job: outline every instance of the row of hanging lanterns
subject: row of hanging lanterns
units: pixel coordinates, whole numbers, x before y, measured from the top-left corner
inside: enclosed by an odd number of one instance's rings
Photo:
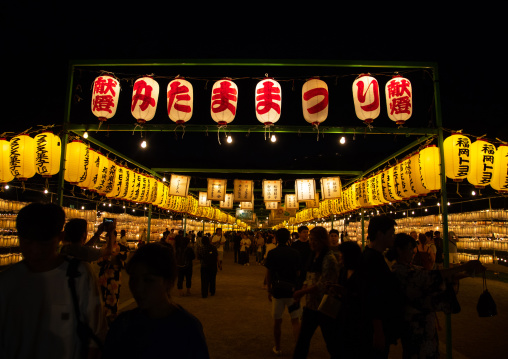
[[[267,127],[273,125],[281,118],[282,90],[280,84],[272,78],[267,77],[258,83],[255,89],[255,108],[257,120]],[[400,126],[412,116],[413,107],[411,81],[396,74],[386,85],[385,90],[387,111],[389,118]],[[355,111],[358,118],[366,124],[370,124],[380,113],[380,102],[379,85],[375,78],[367,74],[362,74],[354,82],[352,88]],[[220,126],[226,126],[233,121],[236,115],[238,100],[238,86],[228,77],[215,82],[212,88],[210,111],[211,117]],[[305,82],[302,88],[302,104],[303,116],[306,121],[316,127],[327,119],[329,104],[329,93],[327,84],[318,78],[312,78]],[[93,114],[102,122],[106,121],[114,116],[117,110],[120,91],[120,81],[111,75],[100,75],[94,80],[91,106]],[[157,107],[159,95],[159,84],[151,76],[143,76],[134,83],[131,102],[131,113],[139,124],[143,124],[153,119]],[[182,78],[176,78],[167,85],[167,112],[170,119],[178,125],[182,125],[191,119],[194,105],[193,84]]]

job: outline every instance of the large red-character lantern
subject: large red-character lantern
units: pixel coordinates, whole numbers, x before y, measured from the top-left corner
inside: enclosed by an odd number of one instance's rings
[[[329,101],[329,96],[327,84],[323,81],[317,78],[313,78],[304,83],[302,90],[302,104],[303,114],[306,121],[317,127],[321,123],[326,120],[328,115]]]
[[[215,82],[215,83],[212,89],[211,104],[211,116],[214,121],[217,122],[219,126],[225,126],[234,120],[236,114],[238,98],[238,87],[233,81],[226,79]]]
[[[183,125],[185,122],[189,121],[193,113],[193,88],[190,82],[187,81],[182,78],[177,78],[169,83],[167,89],[167,110],[169,118],[178,125]]]
[[[409,80],[399,75],[395,75],[390,81],[388,81],[385,87],[385,91],[387,106],[388,117],[398,125],[402,125],[411,117],[413,109],[412,92],[412,87]]]
[[[93,114],[96,116],[101,123],[114,116],[116,112],[117,108],[120,90],[120,81],[111,76],[106,75],[102,75],[95,78],[93,85],[92,102],[91,106]]]
[[[368,125],[380,115],[380,103],[379,86],[376,79],[366,74],[361,74],[354,82],[352,87],[355,111],[358,118]]]
[[[281,87],[278,82],[270,78],[266,78],[258,83],[255,90],[255,98],[256,116],[258,120],[266,126],[270,126],[277,122],[280,118],[281,112]]]
[[[131,113],[138,123],[143,124],[148,121],[152,120],[155,114],[157,106],[159,94],[159,85],[152,77],[142,77],[134,82],[131,106]]]

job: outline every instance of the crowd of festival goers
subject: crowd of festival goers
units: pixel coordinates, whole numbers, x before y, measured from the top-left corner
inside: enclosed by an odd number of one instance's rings
[[[198,319],[172,300],[171,293],[176,283],[179,296],[191,295],[194,263],[199,262],[202,298],[215,295],[217,272],[223,269],[224,252],[233,251],[234,262],[242,266],[257,265],[267,267],[263,284],[272,307],[274,342],[272,353],[277,356],[283,355],[281,344],[281,325],[284,315],[289,315],[296,346],[284,350],[295,358],[306,358],[315,330],[320,327],[330,358],[388,358],[391,344],[402,343],[403,358],[439,358],[436,312],[455,313],[461,310],[456,297],[458,280],[486,270],[478,260],[460,264],[451,253],[449,268],[443,268],[443,240],[439,232],[415,233],[395,233],[396,221],[385,215],[371,217],[368,226],[368,241],[364,248],[344,232],[317,226],[311,229],[301,225],[293,234],[288,229],[222,232],[222,228],[210,233],[166,229],[159,241],[150,243],[143,234],[135,249],[129,249],[124,230],[117,234],[115,221],[105,221],[87,242],[87,221],[76,219],[66,221],[63,209],[55,204],[31,203],[19,211],[16,223],[23,260],[0,272],[0,358],[160,358],[171,347],[171,358],[210,358],[202,325]],[[134,309],[118,312],[118,301],[121,288],[127,284],[138,306]],[[456,235],[449,233],[450,248],[457,243]],[[129,275],[128,283],[122,282],[122,270]]]

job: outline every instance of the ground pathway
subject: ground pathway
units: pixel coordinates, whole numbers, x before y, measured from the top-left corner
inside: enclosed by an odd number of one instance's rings
[[[179,297],[176,287],[172,294],[175,301],[198,318],[203,325],[211,359],[227,359],[231,358],[254,359],[276,357],[271,351],[273,344],[272,321],[267,293],[263,286],[265,268],[256,264],[252,256],[250,266],[242,266],[234,263],[232,252],[225,252],[223,270],[217,274],[217,291],[215,296],[202,299],[200,293],[199,261],[195,261],[191,296]],[[484,358],[505,357],[508,352],[508,341],[506,337],[508,330],[508,283],[494,280],[488,280],[488,288],[497,304],[499,314],[491,318],[479,318],[476,312],[476,304],[482,289],[482,278],[469,278],[461,281],[458,298],[462,308],[461,312],[452,316],[453,358]],[[294,344],[289,319],[286,312],[283,319],[282,342],[283,357],[291,358]],[[319,328],[313,338],[308,359],[329,357]],[[135,305],[127,285],[128,277],[124,273],[120,301],[120,311],[132,309]],[[438,315],[444,329],[439,333],[442,358],[445,358],[445,342],[444,315]],[[401,358],[401,347],[392,345],[390,358]],[[498,272],[500,267],[493,267]]]

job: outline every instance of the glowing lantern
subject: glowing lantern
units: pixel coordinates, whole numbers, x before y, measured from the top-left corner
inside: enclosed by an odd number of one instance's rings
[[[327,84],[323,81],[316,78],[312,78],[305,82],[302,88],[302,103],[303,115],[306,121],[311,124],[316,126],[325,121],[328,115],[329,101],[329,96]]]
[[[470,167],[470,150],[471,142],[468,137],[458,133],[455,133],[445,139],[443,143],[445,166],[445,172],[446,176],[454,181],[459,182],[466,178]]]
[[[25,134],[22,134],[14,137],[10,140],[10,160],[9,168],[12,175],[21,181],[25,181],[35,175],[35,142],[33,138]]]
[[[264,201],[281,201],[282,187],[282,181],[280,180],[263,180],[263,197]]]
[[[207,192],[199,192],[199,197],[198,201],[199,206],[204,207],[210,207],[211,205],[211,200],[208,200],[207,196]]]
[[[225,197],[227,182],[227,180],[223,179],[208,179],[207,195],[207,199],[212,200],[223,201]]]
[[[407,158],[398,164],[399,168],[398,172],[400,181],[402,198],[406,199],[416,197],[419,195],[416,192],[412,175],[412,169],[410,165],[409,158]]]
[[[238,88],[235,83],[226,79],[215,82],[215,83],[212,89],[211,106],[211,116],[214,121],[218,123],[219,126],[225,126],[234,120],[236,113],[238,98]]]
[[[431,145],[426,147],[419,152],[419,158],[420,174],[422,183],[427,190],[432,191],[437,191],[441,189],[441,181],[440,177],[441,173],[441,165],[440,160],[439,149],[435,145]]]
[[[479,139],[470,145],[470,169],[467,176],[467,181],[477,188],[483,188],[491,183],[494,169],[494,157],[496,150],[494,145],[482,139]]]
[[[390,81],[388,81],[385,87],[385,92],[387,105],[388,117],[398,125],[402,125],[411,117],[413,109],[412,92],[412,87],[410,81],[398,75],[393,77]]]
[[[131,113],[138,123],[142,124],[153,119],[156,111],[159,94],[159,85],[152,77],[141,77],[134,84],[131,105]]]
[[[105,156],[98,152],[97,153],[97,157],[95,161],[95,165],[97,169],[96,173],[92,179],[91,188],[89,187],[90,190],[98,192],[101,191],[105,184],[105,183],[109,169],[110,164],[109,163],[109,159]]]
[[[147,176],[148,184],[147,183],[148,187],[147,196],[145,202],[147,203],[151,203],[153,204],[155,202],[157,189],[157,181],[154,177],[150,176]]]
[[[117,108],[120,90],[120,84],[118,80],[108,75],[101,75],[94,80],[93,87],[92,102],[91,107],[93,114],[97,117],[99,121],[103,122],[115,115]]]
[[[382,204],[386,204],[390,202],[387,198],[385,198],[383,185],[382,174],[384,172],[380,172],[375,175],[374,190],[378,199]]]
[[[299,204],[298,202],[295,194],[286,194],[285,197],[285,203],[284,207],[287,209],[299,209]]]
[[[120,192],[118,196],[119,198],[123,199],[127,199],[127,197],[129,193],[129,188],[130,183],[132,180],[133,172],[129,169],[127,167],[123,167],[123,179],[120,188]]]
[[[153,204],[157,206],[161,206],[165,197],[167,194],[167,186],[161,181],[157,180],[157,184],[156,185],[157,189],[156,192],[156,196],[155,200]]]
[[[61,142],[59,137],[50,132],[42,132],[34,137],[35,145],[35,164],[37,173],[44,177],[50,177],[58,173],[60,168],[61,148]]]
[[[265,202],[265,206],[267,210],[277,210],[279,207],[279,202],[271,201],[269,202]]]
[[[191,178],[189,176],[175,175],[171,175],[169,190],[169,195],[171,195],[187,197],[188,193],[188,190]]]
[[[369,204],[373,206],[377,206],[383,203],[379,197],[379,193],[377,190],[377,184],[375,176],[372,176],[365,180],[365,188],[368,201]]]
[[[142,174],[140,174],[140,178],[139,193],[137,199],[138,203],[147,203],[146,198],[149,191],[148,184],[148,179],[146,175]]]
[[[91,165],[89,158],[89,149],[87,145],[80,141],[73,141],[68,143],[66,149],[65,163],[64,180],[74,185],[85,180]]]
[[[220,201],[220,208],[227,209],[232,209],[233,207],[233,195],[231,192],[230,194],[226,194],[225,197],[224,201]]]
[[[297,202],[304,201],[314,200],[316,191],[315,180],[313,179],[297,179],[295,182],[295,188],[296,198]]]
[[[118,166],[113,160],[109,159],[108,162],[109,163],[107,172],[104,179],[104,183],[100,190],[98,190],[99,194],[104,195],[108,194],[109,193],[113,190],[115,182],[116,177],[116,173]]]
[[[253,200],[253,181],[251,180],[241,180],[235,179],[234,182],[234,201],[237,202],[252,202]]]
[[[385,170],[380,173],[380,176],[382,184],[383,197],[389,202],[395,202],[399,200],[392,193],[391,181],[389,180],[391,179],[389,170]]]
[[[388,169],[388,184],[390,187],[390,191],[391,197],[395,199],[397,201],[403,200],[403,194],[401,188],[400,178],[399,173],[399,168],[396,164]]]
[[[316,193],[313,200],[310,200],[306,201],[305,200],[306,208],[319,208],[319,195]]]
[[[492,179],[490,184],[492,188],[499,192],[504,193],[508,192],[508,145],[504,144],[501,144],[496,151],[495,155],[494,164],[493,174]]]
[[[365,123],[369,124],[380,115],[380,103],[379,86],[376,79],[365,74],[363,74],[353,82],[353,95],[355,110],[357,117]]]
[[[128,169],[127,171],[126,180],[128,180],[129,181],[125,184],[127,185],[126,192],[124,198],[126,200],[132,201],[133,196],[136,188],[136,184],[137,174],[132,170]]]
[[[4,184],[9,182],[13,180],[14,176],[11,172],[9,167],[10,159],[10,143],[4,138],[0,138],[0,184]]]
[[[281,113],[281,87],[278,82],[270,78],[266,78],[258,83],[255,90],[255,98],[256,116],[258,120],[266,126],[271,126],[279,120]]]
[[[250,202],[240,202],[240,208],[243,210],[253,210],[254,208],[254,202],[252,201]]]
[[[320,182],[321,186],[321,192],[322,198],[323,200],[328,199],[334,199],[339,198],[341,197],[342,189],[341,184],[340,177],[329,177],[325,178],[321,178]]]
[[[81,181],[77,185],[82,188],[88,189],[92,189],[93,180],[96,178],[98,171],[98,156],[99,156],[97,152],[90,147],[88,150],[88,159],[87,157],[88,162],[86,166],[86,172]]]
[[[167,89],[167,110],[169,118],[174,122],[179,125],[189,121],[193,113],[193,88],[190,83],[182,78],[177,78],[169,83]]]
[[[116,164],[116,169],[114,173],[113,183],[112,181],[111,185],[108,182],[108,186],[111,186],[111,190],[110,191],[106,193],[106,197],[111,198],[120,198],[122,188],[125,188],[124,184],[125,182],[125,176],[126,168],[123,166]]]
[[[411,175],[413,182],[415,192],[420,196],[428,194],[430,191],[423,185],[419,162],[419,153],[416,153],[411,156],[408,160],[411,168]]]
[[[141,190],[142,176],[140,173],[134,172],[134,176],[133,187],[131,195],[129,199],[134,202],[135,202],[139,201],[140,193]]]

